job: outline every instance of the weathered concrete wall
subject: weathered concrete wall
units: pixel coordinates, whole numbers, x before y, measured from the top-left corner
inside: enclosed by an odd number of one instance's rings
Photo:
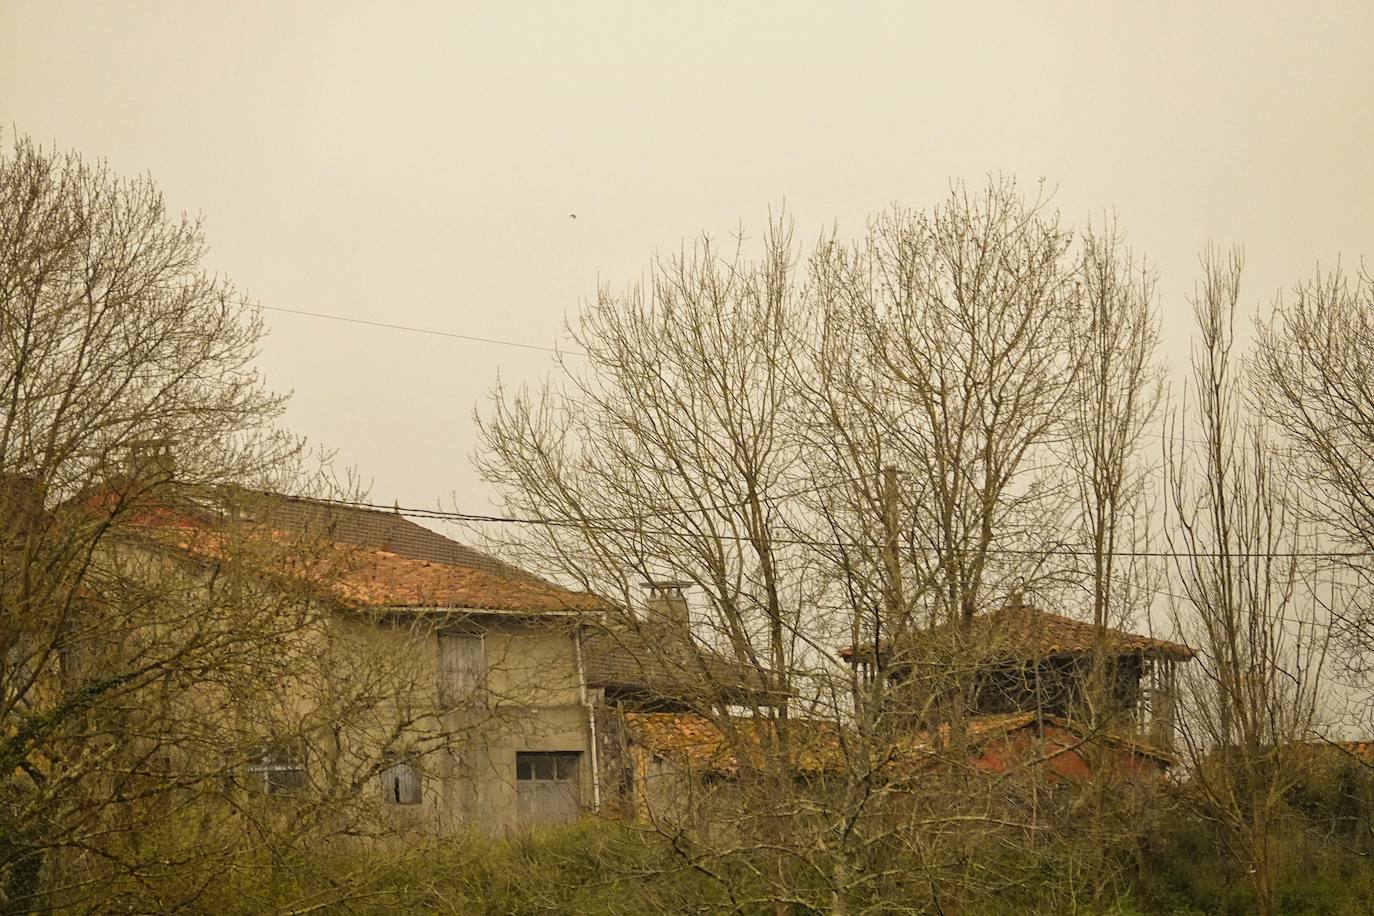
[[[463,739],[449,759],[440,794],[442,802],[460,821],[482,832],[497,833],[518,829],[516,755],[522,751],[579,753],[578,792],[583,809],[591,806],[594,798],[591,733],[588,708],[584,703],[574,630],[567,626],[537,621],[518,621],[497,618],[471,621],[483,637],[487,667],[485,690],[479,703],[447,714],[451,729],[463,732]]]
[[[580,753],[578,781],[581,805],[590,808],[594,798],[589,711],[583,700],[574,631],[561,623],[503,618],[495,615],[468,615],[458,625],[464,633],[481,635],[485,651],[485,677],[481,689],[446,707],[441,701],[441,633],[445,626],[401,618],[389,621],[335,619],[331,638],[317,647],[317,668],[324,683],[301,682],[290,692],[293,716],[303,721],[328,719],[330,698],[355,694],[369,681],[380,694],[372,708],[351,712],[347,729],[316,748],[309,763],[313,773],[340,765],[376,767],[384,755],[408,760],[420,777],[421,803],[412,806],[386,802],[382,774],[369,775],[357,793],[357,803],[391,826],[441,833],[469,829],[495,834],[518,829],[516,755],[523,751],[559,751]]]

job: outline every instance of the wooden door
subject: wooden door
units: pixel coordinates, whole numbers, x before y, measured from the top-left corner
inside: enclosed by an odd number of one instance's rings
[[[580,809],[580,752],[519,752],[516,756],[517,815],[520,827],[525,829],[549,825],[571,823],[577,820]]]

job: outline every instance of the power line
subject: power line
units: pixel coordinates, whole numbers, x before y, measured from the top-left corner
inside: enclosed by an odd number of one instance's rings
[[[257,305],[259,309],[381,328],[411,332],[481,343],[519,348],[565,355],[586,355],[579,351],[464,334],[428,328],[418,327],[288,308],[262,305]]]
[[[675,531],[624,527],[568,520],[550,520],[404,507],[395,502],[389,506],[365,501],[310,497],[314,501],[349,507],[388,512],[409,517],[433,520],[548,526],[613,533],[673,535]],[[1290,551],[1283,552],[1232,553],[1224,555],[1234,559],[1374,558],[1374,551]],[[994,555],[1033,556],[1094,556],[1094,551],[1071,548],[1023,549],[1013,548],[989,548],[987,552]],[[1118,557],[1153,558],[1214,558],[1224,556],[1218,552],[1196,551],[1112,551],[1110,555]],[[1333,618],[1325,621],[1289,617],[1281,614],[1264,615],[1269,619],[1327,630],[1350,625],[1345,615],[1333,613]],[[770,538],[772,544],[823,547],[877,547],[854,542],[824,541],[794,538]],[[1146,585],[1145,589],[1155,594],[1191,603],[1193,599],[1162,587]],[[720,534],[717,539],[741,542],[749,540],[745,535]]]
[[[589,518],[585,520],[557,520],[402,507],[397,503],[390,505],[342,499],[312,498],[316,501],[355,508],[389,512],[415,518],[447,521],[528,525],[622,534],[671,536],[680,535],[682,531],[608,524],[607,521],[623,521],[626,517]],[[1108,554],[1115,557],[1168,559],[1173,558],[1226,558],[1238,560],[1269,559],[1333,559],[1374,558],[1374,551],[1262,551],[1252,552],[1115,550]],[[989,547],[986,552],[992,555],[1090,557],[1098,555],[1094,550],[1067,547],[1035,548]],[[881,545],[853,542],[771,537],[769,543],[786,546],[798,546],[879,549]],[[743,542],[752,540],[748,535],[718,534],[716,539]],[[712,507],[698,507],[704,512]]]
[[[676,506],[670,509],[649,510],[637,515],[589,516],[578,523],[593,523],[626,522],[670,515],[678,513],[723,511],[748,507],[752,500],[746,499],[736,502]],[[461,513],[448,513],[441,510],[400,508],[398,501],[389,506],[380,504],[316,497],[297,497],[279,493],[274,495],[290,499],[302,498],[322,502],[389,512],[418,517],[445,518],[464,515]],[[762,494],[759,498],[760,502],[772,504],[779,501],[820,492],[864,480],[877,475],[875,473],[837,479],[792,490],[779,494]],[[455,518],[451,520],[473,520],[465,518]]]
[[[517,348],[560,355],[587,356],[582,351],[458,333],[430,328],[398,324],[311,311],[258,304],[258,309],[380,328],[410,332],[480,343]],[[1141,436],[1172,442],[1200,445],[1207,445],[1207,441],[1164,433],[1141,432]],[[1269,445],[1270,450],[1282,454],[1297,454],[1298,450],[1280,445]]]
[[[509,524],[538,525],[612,533],[673,535],[675,531],[623,527],[573,521],[550,520],[409,508],[357,501],[322,498],[314,498],[320,502],[394,513],[410,517],[437,520]],[[1233,559],[1372,558],[1374,552],[1360,551],[1314,551],[1310,552],[1281,552],[1233,553],[1225,555]],[[1087,557],[1094,556],[1094,551],[1069,548],[1049,548],[1045,549],[989,548],[987,553],[995,555],[1030,556],[1064,556]],[[1216,552],[1198,551],[1113,551],[1109,554],[1116,557],[1153,558],[1216,558],[1224,555]],[[794,538],[771,538],[770,542],[778,545],[824,547],[878,547],[854,542],[824,541]],[[1350,624],[1342,615],[1336,614],[1334,620],[1320,621],[1313,619],[1305,620],[1277,614],[1264,615],[1270,619],[1329,630]],[[1191,598],[1157,586],[1144,586],[1148,591],[1177,600],[1192,602]],[[717,539],[741,542],[749,540],[746,535],[714,534]]]
[[[1275,620],[1329,631],[1339,627],[1350,626],[1351,622],[1347,615],[1328,610],[1330,619],[1324,621],[1291,617],[1275,613],[1259,613],[1266,620]],[[1157,586],[1141,585],[1136,586],[1155,595],[1198,606],[1194,599],[1186,595],[1179,594],[1169,589]],[[1091,594],[1093,588],[1081,582],[1074,582],[1078,587]]]

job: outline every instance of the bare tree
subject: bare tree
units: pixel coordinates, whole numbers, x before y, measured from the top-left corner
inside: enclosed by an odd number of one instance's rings
[[[1247,868],[1261,913],[1273,912],[1278,865],[1275,855],[1287,789],[1296,782],[1294,744],[1311,739],[1316,721],[1327,632],[1315,618],[1310,590],[1305,589],[1296,549],[1301,541],[1289,483],[1262,424],[1249,418],[1232,337],[1242,265],[1240,255],[1208,252],[1203,262],[1205,276],[1194,306],[1200,336],[1193,357],[1194,422],[1185,414],[1173,417],[1172,443],[1166,455],[1170,518],[1167,530],[1182,600],[1174,609],[1175,622],[1201,656],[1186,679],[1180,732],[1193,764],[1191,787],[1203,814],[1218,825],[1233,857]],[[1199,436],[1195,445],[1187,436],[1191,430]]]
[[[964,620],[1036,577],[1035,551],[1044,530],[1056,531],[1065,508],[1062,476],[1048,463],[1049,445],[1065,436],[1065,417],[1081,367],[1076,342],[1083,302],[1076,292],[1072,237],[1041,200],[1027,202],[1010,182],[1000,180],[977,195],[957,187],[947,203],[928,215],[893,210],[872,221],[866,240],[850,249],[828,244],[815,255],[814,289],[826,342],[844,352],[821,351],[827,363],[857,362],[857,366],[832,370],[825,397],[850,401],[829,409],[839,428],[861,414],[874,437],[863,443],[867,466],[854,471],[875,476],[881,465],[896,466],[902,485],[902,529],[920,539],[907,553],[920,567],[915,580],[930,582],[925,623]],[[1026,562],[1008,562],[1008,549],[1029,549]]]
[[[1258,329],[1258,342],[1251,372],[1260,396],[1259,406],[1284,438],[1285,453],[1302,473],[1294,476],[1298,498],[1293,509],[1323,534],[1328,544],[1348,556],[1333,556],[1327,571],[1333,590],[1330,601],[1350,672],[1359,686],[1367,686],[1370,652],[1374,648],[1368,598],[1372,575],[1366,556],[1374,547],[1374,390],[1367,368],[1374,357],[1374,279],[1364,272],[1354,276],[1338,268],[1298,284],[1289,299],[1279,299]]]
[[[7,791],[17,793],[5,810],[24,815],[5,829],[4,867],[12,906],[34,892],[43,845],[65,828],[71,797],[64,786],[100,760],[91,747],[69,738],[98,706],[126,704],[133,693],[153,689],[201,646],[202,632],[135,653],[123,663],[73,669],[91,639],[108,646],[132,637],[139,624],[113,610],[90,611],[105,594],[101,558],[125,525],[172,479],[159,443],[179,444],[177,478],[205,485],[269,474],[294,454],[295,443],[267,431],[282,402],[263,389],[250,365],[261,327],[248,305],[228,283],[200,269],[204,244],[197,223],[170,215],[149,180],[123,180],[76,157],[46,151],[21,138],[0,162],[0,453],[4,490],[3,610],[0,715],[10,727],[2,752]],[[99,498],[86,497],[118,475],[122,485],[107,487]],[[133,613],[147,614],[151,600]]]
[[[692,254],[658,261],[647,285],[617,296],[605,290],[583,315],[574,336],[586,356],[561,358],[561,382],[538,393],[493,394],[491,417],[478,416],[483,448],[476,457],[486,476],[500,487],[510,511],[549,522],[526,533],[522,556],[547,562],[586,588],[617,597],[622,609],[641,605],[641,583],[668,579],[689,581],[710,604],[698,621],[718,647],[759,674],[758,686],[786,692],[797,640],[796,552],[778,541],[777,493],[802,480],[780,419],[789,394],[784,375],[791,330],[793,253],[784,226],[772,226],[760,264],[749,264],[738,257],[722,264],[709,240]]]
[[[1129,594],[1139,568],[1125,552],[1143,541],[1141,510],[1150,474],[1140,455],[1147,428],[1157,416],[1162,390],[1162,375],[1156,359],[1159,325],[1154,303],[1154,280],[1148,268],[1136,261],[1113,224],[1103,230],[1085,234],[1078,290],[1085,300],[1084,357],[1072,408],[1068,455],[1077,485],[1084,541],[1089,555],[1094,624],[1103,627],[1118,625],[1129,618],[1129,610],[1118,605],[1140,597]]]
[[[757,260],[720,256],[711,243],[657,262],[646,286],[597,296],[572,333],[585,357],[565,357],[543,390],[493,393],[476,460],[511,514],[530,523],[502,534],[513,555],[617,600],[628,632],[643,632],[651,617],[636,588],[641,581],[689,582],[696,597],[686,639],[701,649],[719,649],[773,695],[742,717],[739,697],[701,654],[681,653],[682,637],[633,644],[642,656],[673,665],[687,681],[686,708],[720,737],[732,777],[704,798],[689,780],[662,794],[663,809],[641,812],[691,867],[713,876],[728,892],[843,911],[862,900],[910,900],[912,908],[960,905],[1017,884],[1025,877],[987,853],[1012,837],[1034,837],[1053,806],[1037,798],[1038,761],[994,779],[967,766],[968,734],[931,710],[969,692],[986,646],[945,653],[913,648],[906,638],[937,624],[963,631],[977,612],[998,607],[1023,583],[1067,581],[1047,557],[1075,539],[1072,478],[1054,456],[1073,428],[1072,409],[1082,396],[1083,334],[1090,317],[1070,234],[1039,200],[1026,202],[1011,183],[995,182],[977,195],[960,189],[930,215],[895,210],[872,220],[867,237],[853,245],[823,237],[803,261],[783,227],[773,224]],[[1106,345],[1145,366],[1150,330],[1134,287],[1101,293],[1114,311]],[[1119,458],[1134,445],[1138,411],[1102,446]],[[1110,361],[1108,386],[1121,391],[1148,374]],[[842,665],[835,651],[846,644],[873,665]],[[901,695],[893,695],[884,665],[903,665]]]
[[[753,786],[731,820],[757,840],[791,850],[805,845],[783,818],[799,747],[792,739],[793,705],[778,700],[805,686],[793,679],[815,652],[800,621],[814,587],[806,546],[787,533],[784,494],[811,485],[786,422],[793,394],[787,376],[796,327],[795,253],[785,223],[772,223],[756,263],[743,258],[740,248],[723,260],[710,239],[688,252],[657,260],[646,284],[617,295],[604,289],[582,315],[572,335],[585,356],[560,359],[559,378],[538,393],[494,391],[490,415],[477,417],[482,441],[476,460],[512,513],[541,523],[520,530],[515,555],[616,601],[607,637],[646,668],[675,672],[670,707],[702,718],[727,739],[745,781]],[[699,823],[700,806],[679,807],[680,795],[650,823],[700,868],[717,852],[697,854],[682,833],[684,823]],[[642,588],[686,588],[695,603],[668,614],[659,602],[645,603]],[[738,708],[749,707],[750,722],[741,722]],[[712,839],[694,831],[693,843]]]
[[[306,483],[296,440],[272,428],[283,401],[265,389],[252,365],[263,328],[251,303],[203,267],[204,241],[197,222],[169,214],[151,180],[117,178],[108,169],[19,140],[0,157],[0,723],[0,909],[10,913],[55,906],[85,907],[115,891],[151,910],[184,907],[234,856],[289,849],[316,828],[331,833],[365,831],[367,812],[348,807],[393,753],[426,753],[445,744],[445,729],[433,721],[435,701],[405,654],[367,651],[371,631],[341,619],[337,582],[356,560],[307,531],[285,532],[269,524],[253,491]],[[257,783],[256,803],[232,787],[247,771]],[[302,761],[309,755],[332,766],[313,766],[307,790]],[[423,644],[423,625],[392,640]],[[278,789],[299,793],[287,805],[268,798]]]

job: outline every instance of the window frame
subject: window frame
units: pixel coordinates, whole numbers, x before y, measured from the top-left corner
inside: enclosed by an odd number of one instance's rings
[[[516,751],[516,781],[572,782],[580,783],[582,751]]]
[[[305,743],[299,740],[280,740],[253,745],[248,751],[245,772],[262,782],[258,787],[263,794],[275,796],[293,796],[303,791],[309,783]],[[283,779],[282,774],[293,774],[288,778]]]
[[[515,758],[515,789],[517,822],[521,829],[530,829],[564,823],[576,823],[583,810],[582,751],[531,751],[516,751]]]

